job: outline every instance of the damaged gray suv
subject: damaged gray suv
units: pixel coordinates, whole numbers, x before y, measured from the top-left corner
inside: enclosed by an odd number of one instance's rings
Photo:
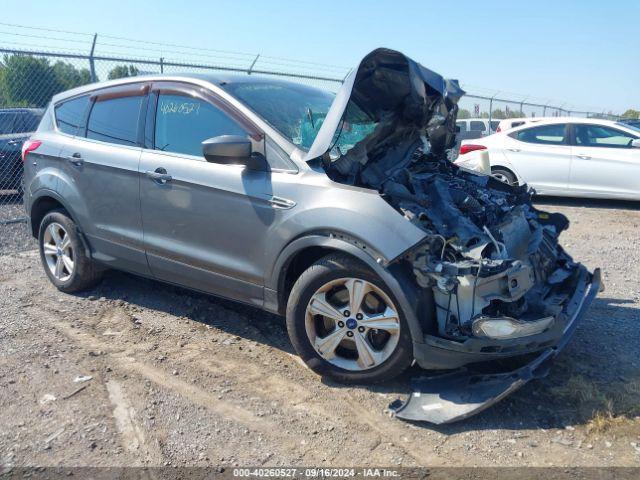
[[[250,304],[285,316],[291,340],[300,357],[318,374],[346,382],[376,382],[395,377],[414,362],[426,369],[448,369],[507,358],[527,359],[518,370],[484,376],[479,383],[468,376],[447,377],[449,382],[465,382],[455,398],[440,399],[440,408],[411,400],[396,411],[399,416],[444,421],[459,418],[490,403],[541,372],[569,338],[579,318],[599,289],[599,272],[591,273],[558,246],[558,236],[569,224],[564,216],[535,209],[527,186],[513,186],[462,170],[447,160],[447,150],[454,146],[457,103],[463,92],[455,81],[447,80],[397,52],[380,48],[366,56],[336,94],[270,78],[187,75],[134,77],[77,88],[54,97],[35,135],[22,147],[25,170],[25,204],[47,276],[63,292],[74,292],[94,286],[105,268],[113,268]],[[442,408],[453,401],[453,413]],[[433,395],[423,388],[421,399]]]

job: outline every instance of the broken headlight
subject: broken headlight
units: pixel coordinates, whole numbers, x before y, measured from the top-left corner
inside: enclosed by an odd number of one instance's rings
[[[550,327],[554,320],[554,317],[548,316],[536,320],[526,321],[517,320],[510,317],[500,317],[496,318],[486,317],[480,317],[474,320],[472,324],[472,330],[474,335],[480,337],[485,337],[493,339],[508,339],[524,337],[541,333]]]

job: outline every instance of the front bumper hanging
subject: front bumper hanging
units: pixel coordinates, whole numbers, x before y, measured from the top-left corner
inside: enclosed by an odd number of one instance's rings
[[[510,372],[490,374],[475,373],[467,369],[462,369],[454,372],[436,376],[416,378],[410,383],[413,391],[404,404],[399,399],[392,403],[389,407],[395,417],[405,420],[429,422],[435,424],[451,423],[465,419],[478,413],[496,403],[534,378],[543,378],[548,374],[550,363],[568,343],[579,321],[601,288],[601,278],[600,269],[596,269],[592,275],[590,280],[572,300],[572,314],[561,338],[555,346],[545,349],[533,360],[527,364]]]

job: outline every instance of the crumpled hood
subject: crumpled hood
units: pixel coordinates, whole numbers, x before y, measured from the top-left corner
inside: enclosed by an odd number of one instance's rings
[[[459,86],[457,80],[449,80],[428,69],[401,53],[390,49],[379,48],[368,54],[360,63],[357,69],[348,75],[338,93],[310,149],[305,157],[306,162],[322,156],[330,149],[337,131],[350,103],[355,104],[360,110],[378,124],[386,116],[393,115],[395,123],[414,126],[417,131],[426,132],[433,150],[444,150],[453,144],[455,137],[455,119],[457,112],[457,103],[464,92]]]

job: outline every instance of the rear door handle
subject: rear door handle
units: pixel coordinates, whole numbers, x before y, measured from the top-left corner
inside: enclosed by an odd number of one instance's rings
[[[591,157],[587,155],[578,154],[577,156],[578,158],[586,160],[591,159]]]
[[[520,152],[520,149],[514,148],[509,148],[506,150],[513,152]]]
[[[145,171],[146,176],[150,178],[159,184],[165,184],[172,180],[172,176],[167,173],[166,169],[160,167],[153,171]]]
[[[67,160],[72,164],[76,166],[81,166],[84,164],[84,160],[81,155],[80,153],[75,153],[67,157]]]

